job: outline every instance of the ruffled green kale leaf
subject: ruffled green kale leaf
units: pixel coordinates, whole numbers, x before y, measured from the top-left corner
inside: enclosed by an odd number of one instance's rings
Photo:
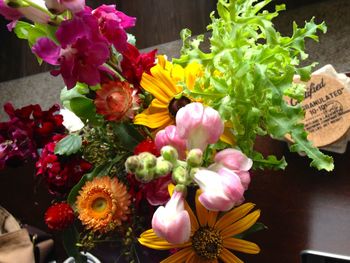
[[[188,96],[201,99],[207,104],[218,110],[223,119],[233,127],[235,139],[239,148],[246,154],[252,158],[256,157],[253,150],[254,143],[257,135],[266,133],[275,138],[283,138],[287,134],[291,134],[295,143],[291,150],[303,151],[313,160],[311,164],[319,169],[331,170],[332,166],[332,159],[324,155],[311,145],[302,134],[303,127],[300,123],[305,115],[300,106],[293,107],[286,104],[283,97],[288,96],[298,101],[302,99],[304,91],[303,86],[292,84],[294,75],[299,74],[302,80],[308,80],[314,64],[303,67],[299,67],[300,62],[308,57],[305,51],[305,39],[308,38],[318,42],[317,31],[326,32],[326,27],[324,23],[316,24],[313,18],[302,27],[298,27],[294,22],[292,36],[282,36],[274,27],[272,19],[278,16],[279,12],[285,9],[284,5],[276,6],[274,12],[263,10],[270,0],[264,0],[259,2],[255,0],[219,0],[217,7],[218,15],[211,14],[212,23],[207,27],[211,32],[209,54],[202,51],[200,47],[203,37],[192,38],[189,30],[182,31],[183,47],[181,51],[181,57],[173,62],[186,66],[189,62],[198,61],[203,65],[204,75],[197,82],[194,89],[184,91]],[[270,157],[263,162],[260,157],[259,168],[268,167],[283,168],[285,164],[284,159],[280,163]]]

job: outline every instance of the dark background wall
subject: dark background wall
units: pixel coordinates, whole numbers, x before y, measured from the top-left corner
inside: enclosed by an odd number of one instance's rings
[[[211,11],[215,10],[216,0],[102,0],[87,0],[88,5],[95,7],[103,3],[110,4],[116,4],[118,9],[131,16],[137,17],[137,23],[135,28],[129,31],[136,36],[138,48],[143,48],[178,39],[180,30],[186,27],[191,29],[194,34],[198,34],[204,32],[206,26],[209,22],[209,15]],[[39,66],[35,58],[32,54],[26,42],[18,39],[13,33],[7,31],[6,26],[8,22],[4,19],[0,17],[0,82],[17,78],[49,70],[49,66],[45,64]],[[283,1],[279,0],[272,3],[286,2],[288,9],[313,2],[317,2],[317,0],[287,0]]]

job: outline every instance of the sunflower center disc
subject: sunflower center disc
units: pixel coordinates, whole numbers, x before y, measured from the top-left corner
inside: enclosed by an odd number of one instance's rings
[[[188,97],[183,96],[180,98],[173,98],[170,102],[168,106],[168,110],[171,116],[175,118],[178,111],[183,107],[192,102],[191,101]]]
[[[200,227],[195,233],[192,238],[192,244],[193,248],[197,254],[198,255],[206,259],[217,259],[220,254],[222,250],[222,242],[223,244],[222,238],[218,231],[213,228],[209,227]]]

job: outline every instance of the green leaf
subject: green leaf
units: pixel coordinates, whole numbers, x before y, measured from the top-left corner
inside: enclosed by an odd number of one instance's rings
[[[80,252],[77,246],[78,238],[79,234],[77,230],[74,226],[71,226],[63,231],[62,234],[63,244],[67,254],[69,256],[74,258],[76,263],[83,263],[87,262],[87,259]]]
[[[210,44],[210,53],[203,52],[199,44],[203,38],[191,38],[190,30],[184,30],[181,34],[183,45],[180,58],[172,61],[185,66],[194,60],[200,62],[204,68],[204,74],[197,82],[194,90],[184,90],[184,94],[188,94],[219,111],[221,117],[227,122],[232,124],[238,146],[246,155],[255,157],[255,168],[284,168],[286,164],[285,159],[278,160],[271,155],[265,159],[261,156],[254,155],[253,147],[257,134],[263,134],[267,133],[274,138],[284,138],[285,134],[295,131],[299,134],[299,124],[303,117],[303,112],[300,106],[294,107],[287,107],[282,99],[286,95],[299,100],[304,96],[301,88],[292,84],[294,75],[299,74],[304,81],[308,78],[315,63],[305,67],[299,67],[300,62],[308,57],[305,51],[305,39],[309,38],[318,42],[317,32],[326,32],[326,27],[324,23],[316,24],[313,18],[300,27],[294,22],[292,37],[284,36],[275,29],[272,20],[278,16],[281,11],[285,9],[284,5],[276,6],[274,11],[263,10],[272,0],[219,0],[217,5],[218,15],[211,14],[211,24],[206,28],[211,31]],[[311,164],[329,169],[329,158],[319,158],[320,156],[313,154],[316,150],[311,144],[307,144],[299,137],[301,144],[296,147],[306,147],[310,157],[318,159]]]
[[[71,110],[80,118],[84,121],[88,121],[89,123],[93,125],[98,125],[102,123],[100,122],[103,122],[102,116],[101,116],[96,113],[96,109],[93,100],[84,96],[82,97],[75,97],[69,100],[69,105]]]
[[[310,165],[320,170],[332,171],[334,168],[333,158],[324,154],[318,149],[313,146],[311,142],[307,140],[307,134],[304,129],[303,125],[300,124],[300,128],[298,129],[294,129],[291,134],[293,141],[294,139],[294,144],[290,146],[290,150],[293,152],[302,152],[306,154],[307,156],[313,160]]]
[[[123,147],[128,150],[128,151],[133,152],[134,149],[144,138],[138,131],[135,127],[135,126],[129,123],[117,123],[113,125],[113,127],[114,133],[121,139],[120,141]]]
[[[257,152],[254,152],[252,157],[253,163],[253,168],[256,169],[261,169],[284,170],[287,165],[287,162],[286,162],[284,157],[283,157],[279,160],[273,155],[271,155],[266,158],[264,158],[262,154]]]
[[[235,238],[243,239],[247,236],[251,234],[259,231],[268,229],[268,227],[262,223],[260,222],[256,222],[252,227],[242,233],[235,236]]]
[[[77,153],[80,149],[82,145],[82,138],[78,135],[74,134],[70,134],[65,137],[58,142],[55,147],[55,154],[63,155],[67,155],[68,156],[72,154]]]

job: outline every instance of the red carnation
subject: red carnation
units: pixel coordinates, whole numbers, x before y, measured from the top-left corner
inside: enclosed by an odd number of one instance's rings
[[[71,207],[66,203],[56,203],[48,208],[45,214],[45,222],[49,229],[54,230],[59,230],[57,231],[63,230],[71,225],[74,221],[74,213]]]
[[[103,84],[101,89],[96,92],[96,98],[94,102],[95,104],[97,113],[104,115],[105,119],[109,121],[120,121],[127,117],[133,118],[134,112],[138,107],[138,98],[136,94],[136,90],[132,89],[129,83],[120,81],[110,81],[109,83]]]

